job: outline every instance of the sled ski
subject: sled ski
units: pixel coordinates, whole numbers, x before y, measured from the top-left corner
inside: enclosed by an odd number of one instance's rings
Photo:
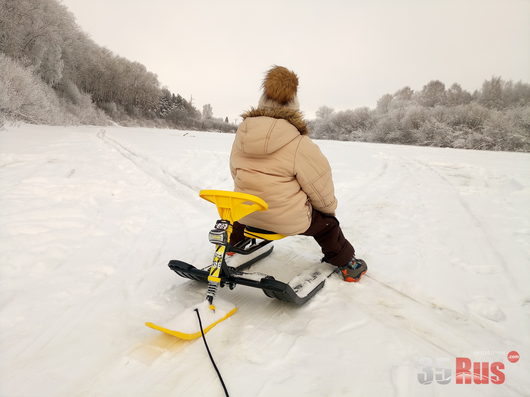
[[[272,276],[261,273],[248,273],[240,271],[239,267],[229,269],[229,275],[221,279],[221,287],[228,286],[231,290],[237,285],[242,285],[261,289],[266,296],[284,301],[291,302],[298,305],[302,305],[311,299],[325,284],[325,279],[319,281],[308,293],[299,295],[297,291],[300,287],[295,289],[290,285],[281,281],[277,280]],[[198,281],[204,282],[208,281],[209,271],[202,269],[198,269],[191,265],[185,262],[177,260],[173,260],[169,262],[169,267],[180,276]],[[244,266],[247,267],[251,265],[245,263]],[[254,259],[253,263],[257,261],[258,259]]]

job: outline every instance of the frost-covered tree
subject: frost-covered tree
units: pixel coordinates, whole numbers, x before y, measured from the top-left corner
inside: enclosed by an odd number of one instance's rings
[[[452,106],[462,105],[471,102],[472,97],[470,93],[462,89],[460,85],[456,83],[453,83],[446,93],[446,101],[447,105]]]
[[[418,130],[430,117],[428,110],[425,107],[417,105],[412,105],[407,108],[405,113],[399,124],[400,130]]]
[[[480,103],[489,108],[500,109],[504,107],[503,94],[504,87],[504,83],[500,77],[493,77],[489,80],[484,81],[479,99]]]
[[[520,81],[515,84],[511,84],[507,93],[507,95],[510,99],[510,105],[515,106],[525,106],[530,105],[530,85]]]
[[[419,95],[419,101],[423,106],[432,107],[436,105],[443,104],[445,103],[445,85],[441,82],[437,80],[433,80],[423,87],[423,88]]]
[[[382,113],[386,113],[389,111],[390,105],[393,99],[393,96],[389,94],[386,94],[383,96],[378,100],[376,108],[377,112]]]
[[[212,104],[207,104],[203,105],[202,117],[207,120],[213,118],[213,109],[211,105]]]
[[[414,92],[411,88],[407,86],[397,91],[393,96],[395,99],[403,101],[408,101],[412,100],[414,93]]]
[[[316,117],[324,120],[329,119],[330,116],[334,113],[334,109],[331,108],[326,106],[321,106],[316,112]]]

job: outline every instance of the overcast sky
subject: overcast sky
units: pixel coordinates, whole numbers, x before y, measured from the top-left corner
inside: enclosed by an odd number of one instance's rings
[[[495,76],[530,83],[530,0],[325,0],[307,1],[271,0],[267,1],[237,0],[210,1],[144,0],[61,0],[75,16],[80,27],[99,44],[128,59],[142,63],[151,71],[157,74],[162,85],[188,99],[193,96],[193,104],[201,110],[203,104],[211,103],[215,116],[233,120],[243,111],[257,104],[264,72],[274,63],[295,70],[300,79],[299,96],[302,110],[309,119],[322,104],[338,110],[367,106],[373,108],[380,97],[406,86],[418,91],[430,80],[437,79],[449,86],[455,81],[470,91],[480,88],[483,80]]]

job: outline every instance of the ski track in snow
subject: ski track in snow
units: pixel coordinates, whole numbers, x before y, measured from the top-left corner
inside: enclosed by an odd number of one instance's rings
[[[179,179],[177,176],[170,173],[162,167],[154,163],[153,159],[147,158],[131,150],[115,139],[107,136],[106,131],[103,129],[97,133],[97,137],[100,139],[106,144],[117,150],[121,155],[135,165],[139,169],[154,179],[158,180],[161,184],[165,186],[170,194],[174,194],[177,187],[178,191],[181,186],[186,188],[195,196],[197,191],[197,187],[192,186]]]
[[[483,225],[480,220],[474,213],[467,202],[463,199],[460,193],[454,189],[454,186],[446,177],[431,166],[423,162],[416,161],[416,163],[428,169],[438,176],[442,180],[451,188],[455,191],[455,196],[461,205],[464,210],[469,216],[472,222],[475,226],[483,235],[488,247],[494,254],[499,263],[502,265],[505,271],[504,275],[510,278],[512,284],[515,288],[515,284],[503,257],[502,256],[495,247],[495,246],[487,231]]]
[[[265,297],[261,291],[240,286],[233,291],[223,289],[218,293],[238,306],[239,312],[207,334],[209,343],[232,396],[348,396],[529,395],[530,313],[529,237],[530,155],[317,141],[332,165],[339,204],[338,216],[359,257],[366,259],[370,270],[361,283],[351,285],[331,276],[324,290],[300,309]],[[212,249],[205,236],[217,218],[215,208],[197,197],[199,188],[232,189],[227,160],[233,135],[133,128],[22,126],[9,128],[0,135],[0,299],[0,396],[223,395],[201,341],[185,342],[143,327],[143,321],[167,322],[185,308],[204,299],[205,285],[179,278],[166,267],[169,259],[181,259],[203,268],[211,261]],[[449,359],[468,356],[476,361],[505,361],[505,385],[420,385],[416,378],[422,359]],[[285,282],[311,268],[329,271],[328,265],[318,263],[321,253],[312,239],[297,236],[278,241],[272,255],[252,266],[250,271],[268,273]],[[507,363],[505,353],[517,349],[522,359],[516,364]]]

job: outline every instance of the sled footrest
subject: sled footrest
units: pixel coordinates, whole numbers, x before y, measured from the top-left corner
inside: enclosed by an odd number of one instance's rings
[[[268,256],[272,253],[274,247],[275,246],[271,245],[267,250],[252,258],[247,260],[243,263],[235,267],[236,271],[241,271],[248,268],[255,263]],[[262,242],[249,250],[243,251],[239,251],[233,250],[234,252],[239,253],[243,257],[246,255],[252,256],[251,254],[255,253],[255,252],[269,244],[272,241],[262,241]]]

